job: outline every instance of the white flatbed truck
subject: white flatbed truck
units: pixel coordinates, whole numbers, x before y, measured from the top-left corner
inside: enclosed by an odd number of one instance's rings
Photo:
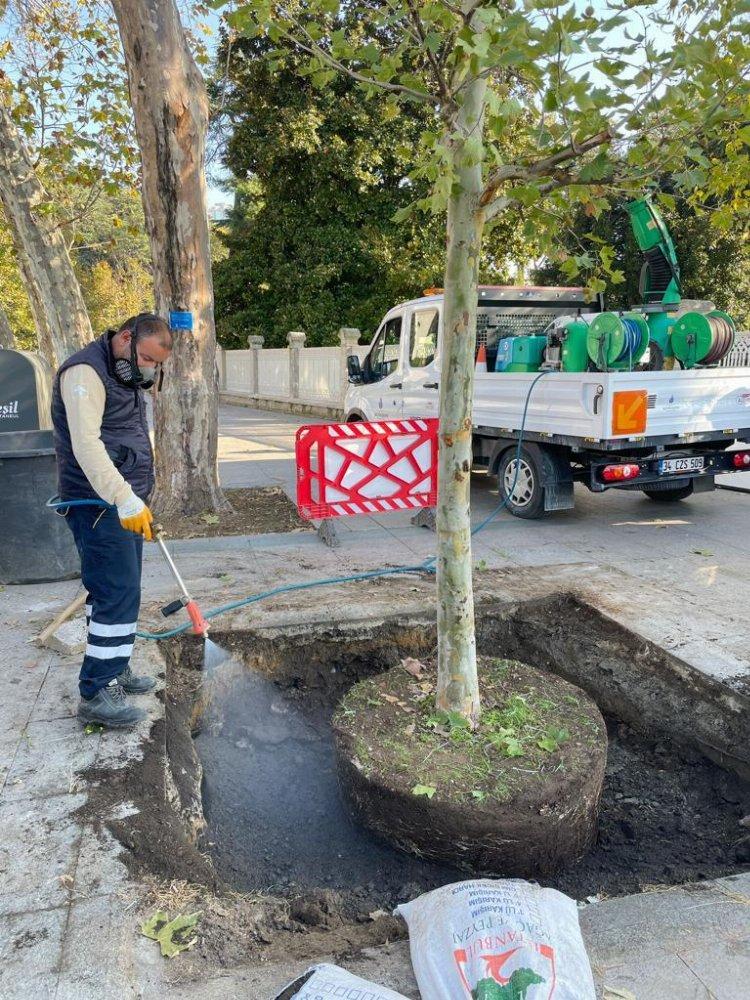
[[[513,515],[529,518],[574,507],[574,484],[579,481],[596,493],[614,488],[641,491],[654,501],[674,501],[714,488],[715,475],[750,469],[750,450],[728,450],[737,442],[750,442],[750,369],[725,367],[667,371],[565,372],[475,372],[473,411],[473,463],[498,477],[499,491]],[[438,293],[400,304],[385,315],[362,363],[351,357],[345,408],[346,421],[438,417],[443,295]],[[480,287],[478,342],[488,344],[507,333],[543,324],[553,318],[591,312],[581,289]]]

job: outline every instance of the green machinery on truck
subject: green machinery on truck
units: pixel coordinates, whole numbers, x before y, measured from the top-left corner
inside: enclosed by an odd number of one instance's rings
[[[498,342],[495,372],[537,371],[541,368],[555,368],[566,372],[603,371],[629,371],[641,364],[648,349],[650,369],[673,368],[676,359],[683,368],[717,365],[733,346],[735,334],[734,322],[729,315],[719,310],[705,312],[681,311],[680,269],[674,244],[659,210],[649,199],[639,199],[626,206],[637,243],[644,256],[639,285],[641,304],[628,311],[577,315],[561,319],[544,331],[534,331],[530,337],[511,337]]]

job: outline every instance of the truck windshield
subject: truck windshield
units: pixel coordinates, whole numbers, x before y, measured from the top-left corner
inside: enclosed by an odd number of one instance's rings
[[[400,316],[387,321],[378,334],[365,361],[364,370],[365,377],[369,381],[376,381],[395,371],[398,366],[402,321]]]

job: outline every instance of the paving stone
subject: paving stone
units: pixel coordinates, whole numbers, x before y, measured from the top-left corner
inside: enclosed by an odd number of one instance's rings
[[[0,828],[2,835],[0,842],[0,914],[10,914],[62,906],[68,901],[69,889],[73,882],[81,831],[70,815],[86,801],[83,795],[65,795],[42,800],[36,799],[0,803]]]
[[[5,1000],[50,1000],[54,999],[57,982],[57,969],[61,958],[63,934],[67,918],[67,906],[36,912],[0,916],[0,996]]]
[[[79,703],[78,678],[80,667],[80,657],[66,658],[53,654],[51,664],[31,711],[29,721],[36,722],[75,717]]]
[[[72,899],[77,902],[90,897],[106,894],[113,894],[127,882],[127,870],[124,864],[117,859],[123,849],[105,828],[98,832],[86,827],[82,833],[72,891]]]
[[[630,990],[637,1000],[716,1000],[700,980],[677,956],[665,955],[657,959],[653,959],[647,962],[632,960],[621,966],[613,966],[605,969],[595,968],[595,978],[599,987],[598,996],[608,997],[606,987],[625,989]],[[732,1000],[742,1000],[739,992],[733,995]]]
[[[679,953],[679,957],[705,985],[716,1000],[737,1000],[744,995],[750,997],[750,916],[743,937],[732,940],[718,939],[701,945],[693,946],[687,951]]]
[[[2,794],[0,801],[13,801],[30,798],[43,798],[74,793],[79,790],[81,772],[92,765],[96,758],[99,733],[92,733],[87,735],[79,721],[74,717],[29,723],[20,742]]]
[[[639,959],[654,958],[659,954],[680,952],[704,943],[708,939],[737,938],[748,932],[750,909],[708,883],[700,883],[688,888],[676,888],[613,899],[587,907],[581,912],[580,921],[592,962],[602,966],[620,963],[623,955],[637,954]]]
[[[61,624],[44,643],[45,647],[65,657],[71,656],[83,653],[87,640],[87,627],[85,618],[67,620]]]
[[[58,989],[54,1000],[101,1000],[106,997],[115,1000],[137,1000],[174,996],[176,1000],[182,996],[180,987],[174,994],[169,993],[165,980],[169,971],[157,945],[139,933],[140,919],[137,909],[125,906],[122,896],[118,894],[76,903],[71,907],[62,953]],[[227,997],[238,995],[232,992]]]

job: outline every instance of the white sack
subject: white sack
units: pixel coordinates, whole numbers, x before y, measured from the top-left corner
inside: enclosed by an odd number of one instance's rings
[[[447,885],[399,906],[396,910],[408,923],[412,964],[422,996],[427,1000],[596,1000],[593,979],[580,931],[576,903],[558,891],[539,887],[522,880],[479,879]]]
[[[314,967],[314,974],[300,988],[298,992],[289,992],[289,986],[277,997],[291,1000],[406,1000],[404,996],[389,989],[364,980],[336,966],[328,964],[321,964]]]

